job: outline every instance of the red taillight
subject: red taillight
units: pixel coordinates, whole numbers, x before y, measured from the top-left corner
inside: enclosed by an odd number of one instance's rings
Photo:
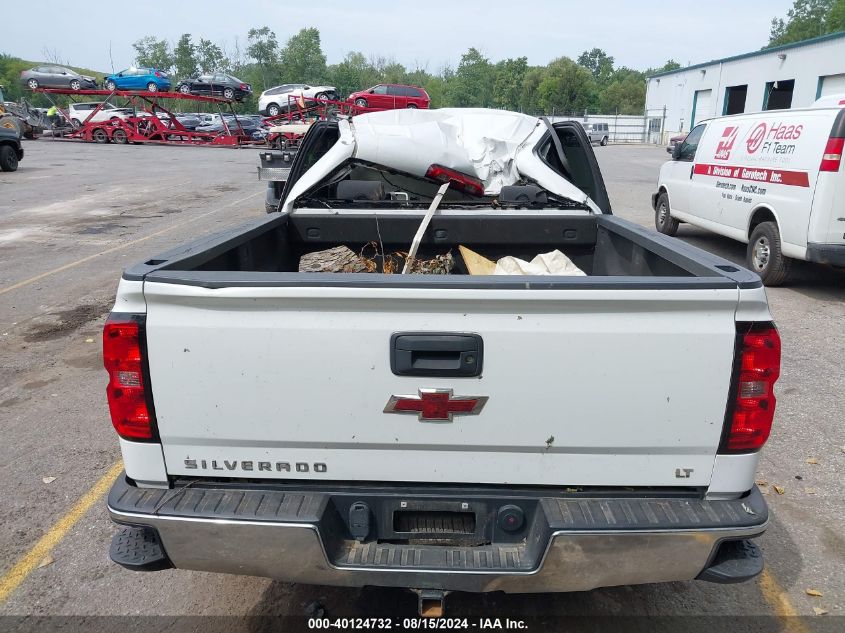
[[[833,172],[837,172],[840,167],[843,151],[845,148],[845,138],[829,138],[826,145],[820,166],[820,171]]]
[[[240,85],[240,89],[243,90],[247,90],[248,86],[247,84],[241,83]]]
[[[484,196],[484,187],[482,182],[478,179],[463,173],[437,164],[433,164],[428,169],[426,173],[427,178],[443,183],[450,182],[450,186],[461,191],[480,197]]]
[[[155,76],[160,78],[162,76],[160,72],[158,71],[157,70],[154,74]]]
[[[738,360],[736,369],[738,376],[735,401],[728,413],[728,429],[722,443],[722,452],[744,452],[756,450],[762,447],[768,439],[772,426],[776,401],[773,389],[780,373],[781,342],[776,328],[770,323],[759,323],[755,324],[741,324],[738,343]]]
[[[121,437],[131,440],[148,440],[154,438],[154,419],[148,406],[143,369],[143,360],[141,340],[142,327],[140,319],[129,317],[125,315],[111,315],[105,324],[103,334],[103,352],[104,366],[110,376],[107,388],[107,396],[113,425]]]

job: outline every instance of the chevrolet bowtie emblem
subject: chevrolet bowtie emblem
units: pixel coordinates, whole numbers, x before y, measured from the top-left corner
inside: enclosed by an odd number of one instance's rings
[[[488,396],[453,396],[453,389],[427,389],[421,388],[418,395],[391,395],[384,409],[384,413],[417,414],[419,421],[433,421],[445,422],[452,421],[453,415],[478,415],[488,400]]]

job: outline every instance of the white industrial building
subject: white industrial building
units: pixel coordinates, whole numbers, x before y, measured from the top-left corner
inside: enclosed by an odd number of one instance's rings
[[[820,96],[845,92],[845,31],[800,42],[761,50],[657,74],[648,78],[646,107],[650,136],[653,142],[663,142],[672,135],[688,132],[696,123],[711,117],[755,111],[808,107]]]

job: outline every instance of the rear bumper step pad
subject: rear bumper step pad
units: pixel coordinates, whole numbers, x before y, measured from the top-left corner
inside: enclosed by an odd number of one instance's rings
[[[571,496],[550,497],[536,496],[552,529],[577,530],[709,529],[759,526],[766,522],[769,512],[762,496],[755,487],[745,498],[730,500],[708,500],[677,497],[637,497],[615,498]],[[256,488],[246,488],[186,486],[169,490],[136,488],[122,477],[113,485],[108,498],[109,507],[124,512],[178,517],[259,521],[316,523],[320,521],[333,497],[376,497],[377,493],[285,491]],[[506,493],[474,494],[480,498],[488,497],[501,504],[513,501]],[[456,492],[444,493],[438,497],[468,498]],[[397,498],[407,492],[394,489],[389,496]]]
[[[136,571],[156,571],[171,568],[173,565],[165,553],[160,541],[158,533],[154,528],[146,527],[131,527],[127,526],[121,528],[113,537],[109,553],[112,561],[128,569]]]

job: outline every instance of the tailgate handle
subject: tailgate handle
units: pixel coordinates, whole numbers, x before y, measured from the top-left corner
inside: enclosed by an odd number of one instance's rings
[[[472,377],[481,375],[483,355],[483,342],[481,336],[477,334],[440,333],[395,333],[391,336],[390,351],[391,370],[395,375],[404,376],[447,377]]]

